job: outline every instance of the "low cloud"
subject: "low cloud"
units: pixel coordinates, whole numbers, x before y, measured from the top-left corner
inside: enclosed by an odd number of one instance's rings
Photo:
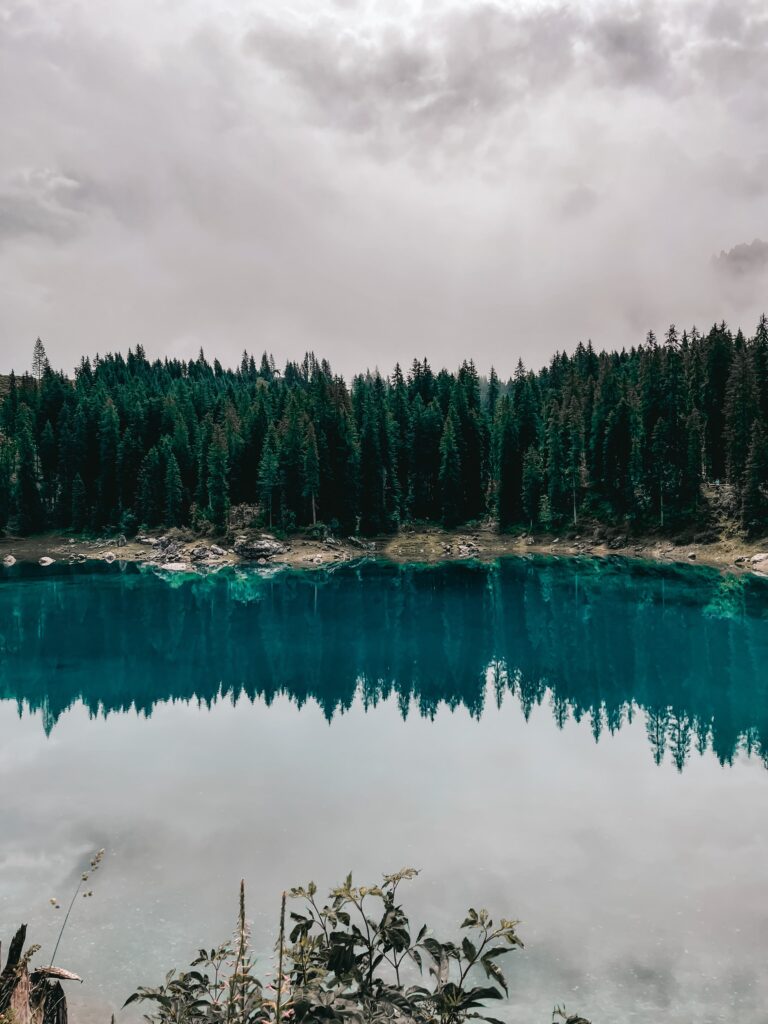
[[[715,260],[718,270],[728,274],[737,275],[747,275],[760,272],[768,268],[768,242],[756,238],[750,243],[740,243],[728,250],[722,250]]]

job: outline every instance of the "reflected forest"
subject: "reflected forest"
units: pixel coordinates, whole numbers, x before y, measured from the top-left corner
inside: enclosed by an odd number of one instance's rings
[[[667,754],[681,771],[692,751],[712,749],[721,763],[729,763],[741,749],[768,762],[768,619],[765,614],[768,584],[752,577],[723,576],[713,571],[594,559],[566,560],[536,556],[504,559],[490,565],[465,563],[425,567],[367,563],[314,572],[229,570],[206,576],[164,577],[139,566],[57,566],[53,573],[31,565],[3,570],[0,580],[0,698],[41,713],[45,729],[51,731],[60,715],[80,700],[93,715],[132,709],[149,716],[160,701],[265,700],[285,694],[299,707],[314,699],[329,719],[350,707],[358,695],[368,710],[394,695],[403,714],[434,716],[441,704],[480,716],[487,704],[513,694],[527,718],[536,705],[548,704],[558,724],[587,718],[596,740],[643,712],[653,759],[660,764]]]

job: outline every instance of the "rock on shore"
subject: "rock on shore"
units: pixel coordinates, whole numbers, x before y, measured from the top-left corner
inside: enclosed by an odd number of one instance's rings
[[[263,534],[255,538],[250,538],[243,536],[238,537],[235,541],[233,550],[237,556],[247,561],[257,561],[261,559],[267,559],[279,555],[284,554],[289,550],[288,546],[269,535]]]

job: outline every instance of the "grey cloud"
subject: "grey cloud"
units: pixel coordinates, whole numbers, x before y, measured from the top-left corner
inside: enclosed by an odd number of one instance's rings
[[[768,237],[765,133],[755,129],[767,94],[754,56],[763,45],[761,3],[552,3],[541,0],[435,0],[423,5],[406,0],[294,0],[290,12],[269,4],[269,18],[240,5],[225,10],[217,0],[111,0],[98,17],[76,0],[6,0],[0,27],[0,233],[0,371],[15,363],[40,333],[55,364],[72,367],[84,349],[126,348],[140,340],[152,355],[194,356],[200,345],[226,363],[238,360],[242,349],[273,349],[278,361],[314,348],[344,373],[425,354],[436,363],[455,365],[470,351],[480,366],[511,374],[519,355],[533,367],[583,338],[605,346],[635,344],[648,329],[724,319],[751,329],[761,311],[760,274],[724,272],[708,258],[728,239]]]
[[[0,240],[21,235],[41,235],[56,240],[62,240],[70,237],[79,230],[82,222],[82,207],[81,184],[76,179],[46,168],[33,171],[15,173],[0,188]]]
[[[728,274],[742,276],[761,272],[768,267],[768,242],[756,238],[750,243],[740,243],[728,250],[723,250],[715,260],[717,269]]]
[[[465,150],[479,144],[498,127],[499,118],[516,111],[528,112],[560,89],[577,89],[586,95],[618,88],[645,90],[672,98],[692,90],[703,74],[727,78],[732,68],[749,67],[763,50],[753,28],[764,23],[759,14],[746,11],[737,19],[715,5],[702,26],[700,7],[687,5],[672,9],[647,2],[601,3],[590,11],[568,4],[529,8],[484,2],[458,7],[437,7],[397,28],[380,24],[348,32],[341,19],[327,16],[289,20],[263,16],[244,38],[245,50],[284,77],[296,89],[317,123],[369,138],[372,150],[387,157],[420,140],[425,149],[444,144],[449,148],[452,134],[462,133]]]
[[[285,76],[308,101],[318,121],[358,134],[370,134],[395,148],[419,138],[427,145],[450,140],[450,133],[458,129],[475,137],[488,127],[488,120],[524,98],[532,90],[547,92],[563,81],[572,65],[574,37],[580,20],[566,8],[515,14],[495,5],[483,3],[465,10],[443,12],[414,25],[366,34],[340,31],[327,20],[288,26],[274,19],[261,21],[245,38],[245,49]]]
[[[560,211],[565,218],[577,218],[589,214],[600,203],[599,194],[593,189],[584,185],[578,185],[568,190],[562,197],[559,204]]]
[[[661,21],[652,6],[645,5],[634,9],[625,7],[603,11],[589,26],[584,38],[601,62],[601,75],[611,82],[624,86],[647,86],[655,89],[672,88],[674,80],[674,69],[670,44],[664,39]]]

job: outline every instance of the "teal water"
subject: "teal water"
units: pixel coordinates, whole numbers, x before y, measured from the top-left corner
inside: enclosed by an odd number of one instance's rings
[[[17,566],[0,574],[0,939],[22,919],[49,953],[60,921],[47,898],[66,898],[91,850],[109,851],[92,899],[78,903],[57,960],[87,978],[70,996],[80,1019],[103,1020],[131,991],[230,931],[238,880],[246,877],[257,948],[270,949],[279,890],[309,878],[330,886],[351,868],[364,881],[408,863],[424,870],[408,898],[414,915],[446,933],[472,904],[522,919],[526,950],[511,961],[510,1021],[547,1020],[556,1001],[597,1020],[668,1021],[768,1020],[764,953],[768,940],[768,584],[697,569],[607,561],[516,558],[488,566],[403,567],[376,563],[313,572],[227,571],[205,577],[166,577],[131,566]]]

